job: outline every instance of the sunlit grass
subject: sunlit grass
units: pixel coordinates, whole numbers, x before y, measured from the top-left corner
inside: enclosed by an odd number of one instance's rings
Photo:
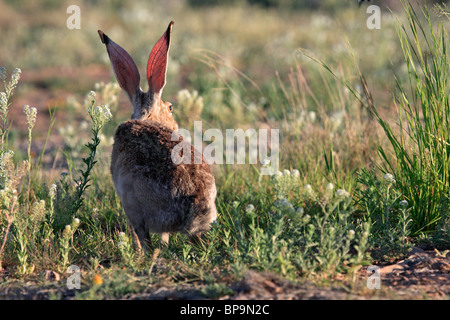
[[[383,128],[394,150],[396,160],[392,161],[387,155],[387,151],[380,147],[380,153],[385,161],[384,170],[395,174],[397,187],[414,208],[412,212],[414,233],[433,231],[439,219],[443,219],[443,203],[449,202],[450,172],[450,93],[450,73],[449,36],[444,22],[434,26],[428,9],[423,7],[419,13],[409,4],[405,2],[404,6],[408,16],[408,23],[398,22],[397,30],[409,76],[408,81],[403,81],[396,76],[397,91],[395,95],[396,106],[398,110],[398,132],[381,116],[374,110],[378,120]]]
[[[321,278],[332,279],[342,273],[350,279],[360,267],[378,259],[406,254],[419,231],[433,232],[438,222],[440,239],[448,242],[448,111],[448,39],[444,23],[430,33],[431,21],[423,24],[407,6],[407,24],[397,22],[399,42],[395,37],[395,19],[383,15],[385,32],[372,36],[380,41],[376,48],[367,43],[374,41],[360,26],[357,10],[346,9],[336,15],[359,23],[343,24],[324,14],[314,15],[241,6],[219,10],[212,8],[189,11],[190,22],[174,9],[176,33],[169,63],[168,96],[174,98],[175,116],[182,127],[191,128],[194,120],[203,120],[204,128],[280,128],[280,171],[272,177],[261,175],[262,162],[255,165],[212,165],[218,191],[217,201],[218,220],[199,244],[190,243],[185,235],[174,234],[167,246],[156,245],[153,252],[143,253],[135,250],[126,218],[109,173],[111,143],[115,128],[131,111],[131,105],[118,103],[123,97],[116,83],[92,84],[97,93],[80,102],[85,95],[71,97],[51,114],[56,133],[61,137],[62,145],[51,153],[62,158],[61,165],[49,167],[31,155],[30,147],[36,128],[29,126],[26,148],[21,157],[17,138],[9,136],[14,124],[9,116],[14,105],[12,98],[21,91],[13,77],[0,68],[3,85],[0,94],[2,143],[0,151],[0,265],[13,276],[25,280],[32,278],[46,270],[54,270],[63,276],[69,265],[78,265],[83,271],[83,288],[76,296],[81,299],[114,298],[144,290],[148,283],[205,283],[204,294],[218,295],[233,294],[230,283],[241,279],[247,270],[272,271],[294,281]],[[122,14],[112,13],[110,22],[100,18],[96,23],[109,25],[115,39],[144,60],[148,53],[149,37],[154,37],[145,13],[153,16],[152,27],[165,19],[164,12],[150,12],[146,5],[141,13],[124,3]],[[102,63],[105,57],[98,40],[86,35],[74,34],[75,44],[83,41],[86,52],[75,52],[54,61],[62,66],[79,53],[77,63],[91,62]],[[388,118],[378,103],[389,103],[385,92],[395,85],[395,104],[400,111],[398,119]],[[40,55],[11,57],[9,52],[7,64],[22,60],[26,67],[38,68],[50,63]],[[28,37],[12,27],[8,38],[12,50]],[[406,69],[399,69],[395,84],[382,84],[403,58]],[[304,52],[315,52],[314,56],[328,57],[329,64],[318,66]],[[339,34],[348,34],[349,44],[360,41],[363,45],[352,51]],[[45,47],[58,41],[60,33],[48,33]],[[361,54],[361,68],[354,72],[354,62]],[[60,113],[70,120],[70,127],[61,121]],[[34,110],[25,108],[31,124]],[[97,8],[93,8],[92,17],[100,17]],[[29,44],[32,53],[38,46],[34,42]],[[286,18],[300,19],[286,25]],[[26,23],[37,24],[40,20],[35,18]],[[404,55],[393,55],[402,47]],[[369,90],[362,73],[372,85]],[[138,32],[148,27],[149,33]],[[392,124],[397,119],[399,130]],[[94,107],[100,103],[109,107]],[[50,7],[48,16],[55,14]],[[38,111],[37,118],[45,116]]]

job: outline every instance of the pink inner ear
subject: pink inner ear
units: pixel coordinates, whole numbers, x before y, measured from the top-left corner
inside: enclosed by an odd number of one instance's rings
[[[139,88],[140,80],[139,72],[135,63],[131,57],[124,49],[114,42],[105,34],[99,30],[99,34],[102,41],[106,46],[109,57],[115,74],[119,84],[121,88],[125,90],[130,98],[132,100]]]
[[[166,81],[166,77],[168,54],[169,49],[170,45],[170,40],[171,30],[174,23],[171,21],[166,31],[162,37],[158,41],[153,48],[150,54],[147,66],[147,78],[149,86],[150,93],[155,94],[160,94],[165,85]]]

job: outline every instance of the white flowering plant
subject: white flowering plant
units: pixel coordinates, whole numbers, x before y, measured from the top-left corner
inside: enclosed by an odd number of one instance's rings
[[[59,248],[61,256],[61,270],[66,270],[67,267],[69,263],[69,256],[70,250],[73,245],[73,236],[80,224],[80,220],[78,218],[74,218],[71,223],[71,224],[66,225],[62,232],[62,234],[59,240],[60,247]]]
[[[389,143],[389,148],[380,145],[379,151],[382,161],[381,168],[385,173],[385,179],[395,183],[395,188],[411,203],[411,229],[413,234],[433,232],[442,218],[442,203],[448,200],[450,161],[449,143],[450,131],[450,101],[449,88],[450,58],[448,51],[450,40],[448,33],[448,19],[439,19],[426,7],[418,10],[408,1],[401,1],[408,18],[407,22],[397,20],[396,31],[401,44],[402,59],[407,70],[406,78],[395,76],[397,89],[393,95],[398,118],[386,117],[378,113],[378,108],[371,108],[374,116],[383,130]]]
[[[223,245],[221,259],[230,259],[236,269],[243,265],[249,265],[258,270],[274,270],[286,275],[293,274],[307,275],[324,272],[354,272],[370,260],[368,253],[370,224],[364,221],[359,223],[355,217],[356,210],[351,193],[341,188],[337,189],[330,183],[322,188],[306,184],[301,186],[299,180],[300,172],[295,170],[281,170],[266,184],[261,184],[261,188],[253,194],[249,194],[248,200],[235,201],[226,218],[222,219],[220,228],[213,228],[213,233],[220,233],[219,239]],[[196,252],[196,248],[191,248],[191,255]]]
[[[111,131],[114,127],[113,125],[107,126],[107,124],[113,122],[113,110],[116,110],[118,102],[118,97],[121,89],[117,83],[113,82],[106,83],[100,82],[94,85],[96,91],[89,91],[83,102],[79,102],[74,96],[68,96],[66,103],[74,109],[78,117],[83,118],[78,126],[70,123],[66,126],[57,128],[58,133],[64,139],[64,153],[69,163],[81,158],[84,152],[84,143],[86,136],[80,132],[88,133],[91,127],[100,133],[98,135],[100,142],[96,149],[100,149],[110,147],[113,142],[113,134]],[[95,105],[100,101],[102,105]]]
[[[96,95],[94,91],[90,91],[87,98],[90,103],[87,111],[93,123],[91,141],[86,144],[86,146],[89,150],[89,154],[87,157],[82,159],[86,166],[85,170],[81,170],[81,176],[79,179],[75,179],[76,189],[73,210],[73,216],[81,206],[83,201],[82,195],[89,186],[90,174],[97,161],[95,160],[97,149],[100,143],[99,133],[106,123],[111,120],[112,114],[107,106],[98,106],[94,107]]]
[[[119,233],[117,237],[116,245],[119,251],[125,265],[135,268],[137,264],[136,258],[137,256],[133,248],[129,238],[125,232],[119,232]]]
[[[19,200],[19,194],[18,190],[19,184],[22,178],[28,171],[28,162],[24,161],[17,165],[14,164],[14,151],[9,149],[8,142],[8,137],[10,125],[8,114],[10,106],[9,100],[13,94],[15,89],[18,85],[21,73],[21,69],[17,68],[13,70],[10,80],[8,82],[6,68],[0,66],[0,80],[3,85],[3,91],[0,91],[0,272],[3,268],[2,264],[3,256],[8,238],[11,237],[11,230],[15,228],[13,223],[18,219]],[[26,268],[27,272],[31,269]],[[23,268],[19,271],[25,271]]]
[[[3,84],[4,91],[0,91],[0,121],[1,119],[0,127],[0,131],[1,143],[2,151],[5,151],[7,147],[7,143],[6,138],[9,130],[8,113],[10,105],[9,101],[15,90],[19,82],[21,73],[21,69],[17,68],[14,69],[11,75],[10,81],[7,81],[7,73],[6,68],[0,66],[0,80]]]
[[[277,198],[280,199],[286,198],[291,191],[299,188],[300,182],[300,172],[296,169],[291,170],[284,169],[286,170],[280,171],[273,175],[271,179]]]
[[[404,253],[410,249],[411,245],[408,239],[411,235],[411,211],[413,208],[409,202],[403,194],[399,192],[395,185],[397,181],[392,173],[385,173],[381,179],[377,178],[375,170],[362,169],[358,174],[358,182],[360,187],[356,193],[357,202],[364,212],[363,216],[365,220],[372,223],[372,231],[370,239],[371,245],[381,250],[376,251],[386,258],[393,254],[396,255]]]
[[[200,119],[204,106],[203,98],[198,93],[196,90],[190,91],[186,89],[183,89],[177,92],[177,104],[174,110],[174,115],[179,123],[180,127],[187,128],[193,126],[192,119]]]

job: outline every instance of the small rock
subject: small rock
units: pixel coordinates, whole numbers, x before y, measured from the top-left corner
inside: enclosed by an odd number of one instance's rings
[[[45,279],[46,279],[50,281],[56,281],[56,282],[60,280],[60,275],[56,272],[52,270],[46,270],[45,269],[44,274]]]
[[[450,264],[445,261],[435,261],[431,266],[432,269],[434,270],[445,271],[443,272],[448,271],[446,272],[450,271]]]
[[[404,265],[398,264],[392,264],[394,265],[390,265],[380,268],[379,271],[382,274],[388,274],[394,272],[401,272],[405,270],[406,269]]]

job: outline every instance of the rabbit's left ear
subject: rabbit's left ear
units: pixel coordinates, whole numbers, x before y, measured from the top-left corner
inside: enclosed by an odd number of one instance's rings
[[[151,51],[148,62],[147,67],[147,78],[149,86],[149,91],[151,95],[158,95],[159,98],[166,83],[166,78],[168,55],[170,45],[170,41],[171,33],[174,22],[171,21],[166,31],[161,38],[160,38]]]
[[[134,101],[134,97],[140,90],[140,75],[137,67],[135,63],[129,54],[120,46],[114,42],[105,34],[100,30],[98,30],[99,35],[103,44],[105,44],[113,69],[119,84],[121,88],[125,90],[129,97],[130,101]]]

